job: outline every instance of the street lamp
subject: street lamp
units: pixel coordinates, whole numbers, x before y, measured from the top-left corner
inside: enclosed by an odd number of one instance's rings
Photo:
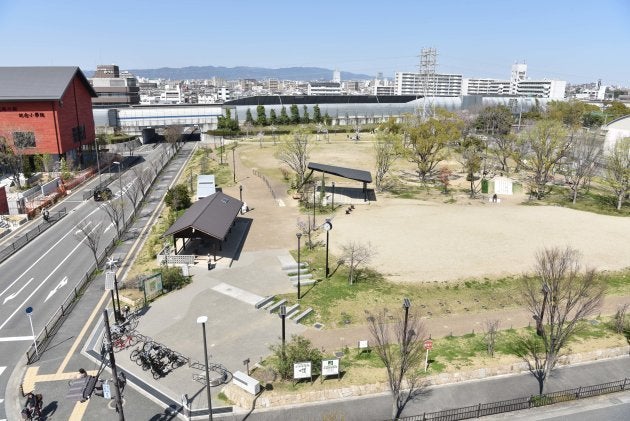
[[[316,224],[315,219],[315,213],[316,209],[315,209],[317,184],[315,181],[313,184],[313,226],[314,228]]]
[[[121,174],[121,163],[117,161],[113,161],[112,163],[118,165],[119,181],[120,191],[121,209],[122,219],[123,229],[124,231],[125,224],[124,205],[123,194],[123,190]]]
[[[408,314],[410,306],[410,301],[408,298],[404,298],[403,301],[403,307],[405,311],[404,325],[403,340],[403,347],[407,348],[407,334]]]
[[[282,353],[283,363],[286,358],[285,351],[285,327],[286,309],[286,305],[282,305],[280,306],[279,315],[280,319],[281,317],[282,325]]]
[[[239,187],[240,200],[242,203],[243,199],[242,195],[243,193],[243,187],[241,184]]]
[[[300,260],[300,241],[302,234],[300,233],[296,233],[296,235],[298,242],[297,255],[298,255],[297,282],[297,299],[300,300],[301,298],[300,287],[301,289],[300,280],[301,263]]]
[[[207,322],[207,316],[199,316],[197,319],[197,324],[201,324],[203,333],[204,355],[205,362],[206,382],[206,386],[208,403],[209,419],[211,421],[213,420],[212,414],[211,395],[209,374],[208,359],[205,322]]]
[[[326,262],[325,277],[328,278],[329,276],[329,233],[332,229],[332,224],[330,219],[326,219],[325,223],[323,224],[323,228],[326,232]]]

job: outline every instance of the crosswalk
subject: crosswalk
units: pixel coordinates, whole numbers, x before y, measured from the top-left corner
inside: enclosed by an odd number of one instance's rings
[[[7,367],[5,366],[0,366],[0,375],[1,377],[4,371],[5,371]],[[4,400],[5,399],[0,399],[0,406],[3,406]],[[0,414],[5,412],[4,408],[3,407],[0,411]],[[2,418],[4,419],[0,419],[0,421],[6,421],[6,419]]]

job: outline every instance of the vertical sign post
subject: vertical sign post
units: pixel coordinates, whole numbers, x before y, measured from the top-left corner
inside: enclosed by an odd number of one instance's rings
[[[32,321],[31,313],[33,312],[33,308],[28,306],[25,310],[25,311],[29,319],[31,329],[33,338],[33,342],[37,357],[39,358],[39,355],[38,348],[33,326]]]
[[[429,350],[431,350],[433,346],[433,341],[430,339],[428,339],[423,342],[424,349],[426,350],[425,365],[425,372],[427,372],[428,364],[428,358]]]

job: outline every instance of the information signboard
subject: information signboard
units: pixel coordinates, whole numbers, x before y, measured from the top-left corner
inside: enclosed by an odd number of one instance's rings
[[[294,379],[298,379],[311,378],[311,363],[310,361],[308,362],[302,362],[294,363]]]
[[[326,360],[322,360],[322,369],[321,373],[323,376],[338,375],[339,375],[339,364],[340,360],[338,359],[330,359]]]

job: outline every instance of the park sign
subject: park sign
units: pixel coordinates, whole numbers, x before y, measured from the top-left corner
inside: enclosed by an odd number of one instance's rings
[[[430,339],[428,339],[423,342],[424,349],[427,350],[427,351],[432,349],[433,345],[433,341]]]
[[[309,361],[307,362],[300,362],[294,363],[294,373],[293,378],[297,380],[298,379],[311,378],[311,362]]]
[[[339,375],[339,364],[340,360],[338,359],[329,359],[327,360],[322,360],[322,367],[321,372],[322,376]]]

